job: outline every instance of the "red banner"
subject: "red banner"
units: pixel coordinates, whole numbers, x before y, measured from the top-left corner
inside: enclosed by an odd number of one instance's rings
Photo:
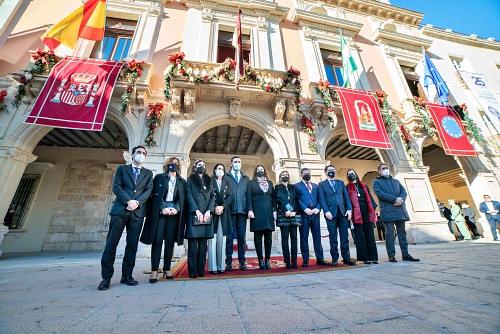
[[[448,106],[443,106],[439,104],[427,103],[428,108],[433,120],[444,148],[446,154],[450,155],[471,156],[477,156],[478,154],[468,140],[464,127],[458,115],[455,110]]]
[[[353,145],[385,149],[392,149],[388,134],[385,129],[384,125],[377,101],[371,92],[362,91],[335,87],[340,99],[349,141]]]
[[[25,122],[40,125],[72,129],[101,131],[114,87],[123,64],[119,62],[82,58],[66,57],[53,68],[28,117]]]

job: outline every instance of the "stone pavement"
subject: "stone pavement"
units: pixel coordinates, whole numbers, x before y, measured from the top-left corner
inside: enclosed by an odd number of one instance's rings
[[[97,286],[100,281],[100,253],[42,253],[0,257],[0,333],[234,333],[468,333],[500,333],[500,243],[481,240],[455,243],[410,245],[411,254],[422,259],[420,263],[402,262],[388,263],[383,243],[378,244],[380,259],[379,265],[361,266],[355,269],[306,274],[218,280],[161,281],[153,285],[148,283],[148,276],[141,273],[149,267],[149,260],[138,260],[134,275],[140,284],[134,288],[119,283],[120,265],[114,265],[117,270],[110,289],[106,291],[98,291]]]

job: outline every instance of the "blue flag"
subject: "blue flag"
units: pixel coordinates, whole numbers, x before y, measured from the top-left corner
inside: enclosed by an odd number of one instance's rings
[[[444,107],[449,102],[448,97],[450,91],[449,89],[434,65],[426,54],[424,52],[424,63],[425,67],[424,72],[424,87],[428,87],[430,85],[435,85],[439,98]]]

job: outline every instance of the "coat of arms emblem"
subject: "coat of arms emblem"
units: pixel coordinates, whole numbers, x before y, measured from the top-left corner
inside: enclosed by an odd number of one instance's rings
[[[377,131],[377,129],[371,109],[369,105],[365,102],[361,100],[355,100],[354,103],[354,107],[355,107],[358,120],[358,123],[361,130],[376,131]]]
[[[86,107],[93,107],[95,98],[100,85],[94,81],[96,81],[96,75],[85,73],[73,73],[69,79],[65,78],[62,81],[55,94],[54,98],[51,99],[50,102],[61,103],[61,102],[69,105],[81,105],[85,104]]]

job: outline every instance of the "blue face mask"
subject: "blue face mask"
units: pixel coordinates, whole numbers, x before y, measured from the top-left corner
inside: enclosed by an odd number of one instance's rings
[[[233,165],[233,169],[236,171],[240,171],[241,167],[241,163],[234,163]]]

